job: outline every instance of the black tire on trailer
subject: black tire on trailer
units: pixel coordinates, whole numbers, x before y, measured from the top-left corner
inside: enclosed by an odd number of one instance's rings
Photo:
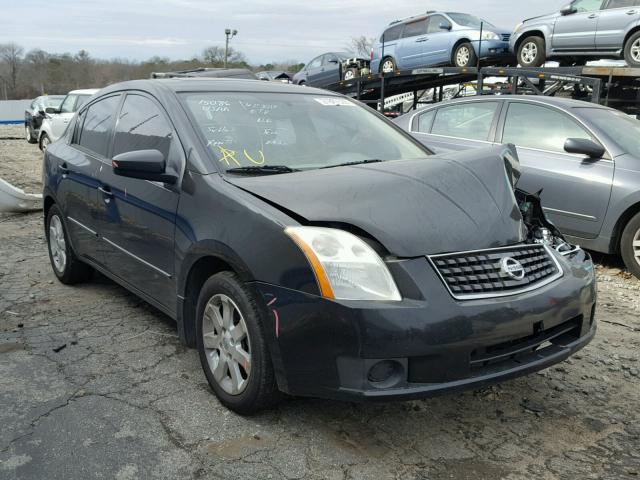
[[[380,63],[379,69],[379,73],[391,73],[396,70],[397,66],[395,60],[391,57],[385,57]]]
[[[539,36],[529,36],[522,41],[518,49],[517,58],[518,63],[523,67],[541,67],[546,61],[546,48],[544,39]]]
[[[453,66],[458,67],[475,67],[477,64],[477,56],[475,51],[470,42],[465,42],[458,45],[454,50],[452,58],[452,62]]]
[[[627,63],[629,67],[640,67],[640,31],[638,31],[629,37],[624,46],[624,58]]]

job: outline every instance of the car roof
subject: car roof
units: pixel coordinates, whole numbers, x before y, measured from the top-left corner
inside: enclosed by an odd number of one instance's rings
[[[80,89],[76,90],[72,90],[67,94],[84,95],[92,95],[99,91],[101,89]]]
[[[201,78],[142,79],[116,83],[101,90],[101,94],[125,90],[139,90],[151,93],[158,93],[170,91],[175,93],[182,92],[240,92],[291,93],[330,96],[339,96],[338,94],[325,90],[277,82],[264,82],[246,79],[228,78]]]
[[[485,101],[508,100],[526,100],[564,108],[594,108],[607,109],[608,107],[582,100],[576,100],[567,98],[536,95],[509,95],[494,95],[472,96],[457,98],[434,104],[429,108],[434,108],[440,106],[473,101]]]

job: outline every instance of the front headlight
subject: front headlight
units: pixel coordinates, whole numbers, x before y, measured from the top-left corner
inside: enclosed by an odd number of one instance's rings
[[[299,246],[307,258],[315,274],[322,295],[327,298],[346,300],[367,300],[400,301],[401,296],[387,267],[378,254],[366,243],[354,235],[343,230],[319,227],[287,227],[284,232]]]
[[[490,41],[493,40],[500,40],[501,38],[497,33],[488,31],[482,33],[482,40]]]

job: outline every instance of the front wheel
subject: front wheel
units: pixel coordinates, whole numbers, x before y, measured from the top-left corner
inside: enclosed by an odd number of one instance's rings
[[[637,32],[629,38],[624,47],[624,57],[627,64],[632,67],[640,67],[640,31]]]
[[[29,125],[25,125],[25,139],[26,139],[28,143],[33,144],[38,143],[37,138],[34,137],[31,129]]]
[[[623,260],[628,270],[635,276],[640,279],[640,213],[638,213],[629,221],[624,230],[621,238],[620,247]]]
[[[48,147],[51,142],[50,138],[49,137],[46,133],[43,133],[40,138],[39,142],[39,146],[40,150],[44,153]]]
[[[202,287],[197,306],[196,341],[202,366],[208,382],[218,399],[227,407],[241,414],[253,414],[275,403],[278,395],[274,372],[265,337],[263,315],[257,295],[245,285],[234,272],[221,272],[209,278]]]
[[[359,76],[359,73],[357,68],[348,68],[350,69],[346,69],[343,75],[343,80],[347,81],[352,80],[358,76]]]
[[[453,65],[456,67],[464,67],[475,66],[477,63],[477,57],[475,51],[473,47],[470,43],[466,42],[461,44],[457,46],[453,54]]]
[[[546,51],[545,42],[543,38],[536,36],[532,36],[524,39],[518,49],[517,59],[519,64],[523,67],[541,67],[546,61]]]

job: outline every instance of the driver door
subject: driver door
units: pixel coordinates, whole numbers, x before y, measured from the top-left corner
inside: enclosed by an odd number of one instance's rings
[[[560,16],[556,21],[551,41],[553,50],[558,51],[566,50],[569,51],[591,51],[596,49],[596,32],[602,4],[602,0],[575,0],[572,4],[575,13]]]

